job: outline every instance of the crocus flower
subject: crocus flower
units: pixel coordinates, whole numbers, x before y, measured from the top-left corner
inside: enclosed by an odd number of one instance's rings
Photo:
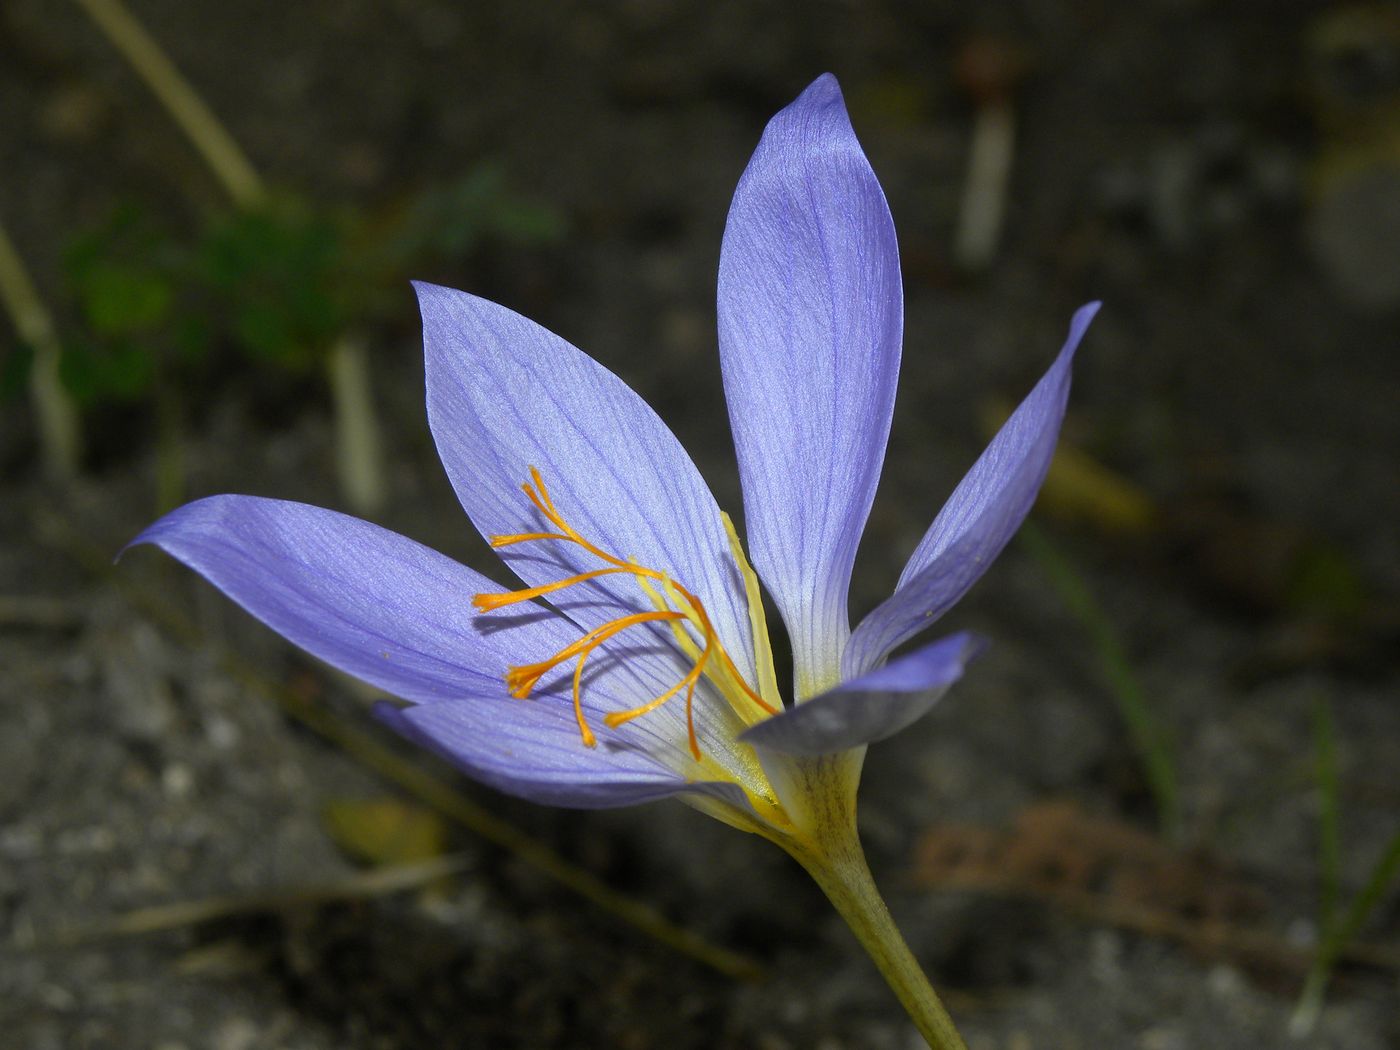
[[[503,585],[405,537],[327,509],[251,496],[218,495],[179,508],[139,535],[195,569],[260,620],[312,654],[406,702],[378,708],[386,723],[494,788],[535,801],[573,807],[610,807],[672,797],[782,846],[811,872],[862,940],[932,1046],[962,1045],[875,892],[854,829],[855,790],[867,745],[912,724],[960,676],[983,642],[965,631],[900,651],[955,604],[992,563],[1029,510],[1051,458],[1069,390],[1071,358],[1098,304],[1078,311],[1063,349],[952,494],[909,559],[892,595],[850,629],[846,601],[857,545],[871,506],[890,428],[902,342],[902,291],[895,234],[884,196],[854,134],[835,78],[824,75],[771,121],[738,186],[724,234],[718,282],[719,356],[741,478],[748,551],[675,436],[622,380],[560,337],[501,305],[442,287],[417,284],[424,329],[429,426],[463,509],[524,586]],[[761,596],[765,587],[785,624],[796,674],[788,692],[776,678]]]

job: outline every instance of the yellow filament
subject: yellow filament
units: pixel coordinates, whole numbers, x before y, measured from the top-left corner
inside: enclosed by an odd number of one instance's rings
[[[753,640],[759,692],[769,702],[763,706],[771,714],[782,708],[782,703],[774,666],[770,639],[767,628],[759,579],[747,559],[731,517],[726,512],[721,512],[721,519],[730,545],[731,555],[739,569],[745,585],[746,601]]]
[[[720,669],[715,674],[722,693],[729,699],[736,712],[750,724],[760,719],[762,715],[776,714],[781,704],[780,699],[777,706],[771,705],[753,691],[722,646],[716,642],[715,648],[720,659]],[[686,631],[683,623],[672,623],[672,631],[682,651],[694,662],[702,658],[701,650]],[[679,605],[683,601],[689,604],[696,599],[673,581],[667,580],[662,583],[667,597]],[[640,578],[636,581],[658,609],[670,608],[667,602],[647,580]],[[736,693],[756,706],[761,714],[747,710],[736,701]],[[707,632],[714,632],[706,616],[702,623]],[[704,617],[703,605],[698,612]]]
[[[744,577],[759,671],[760,693],[751,688],[719,641],[717,632],[700,598],[664,573],[606,552],[579,534],[558,512],[537,468],[530,467],[531,480],[520,487],[535,508],[558,532],[540,531],[490,536],[490,544],[497,549],[525,542],[555,541],[573,543],[606,563],[605,567],[582,572],[553,582],[509,592],[473,595],[472,603],[479,612],[489,612],[562,590],[586,581],[610,575],[630,574],[656,606],[652,611],[624,615],[592,629],[545,661],[509,667],[504,678],[512,696],[525,700],[546,673],[572,659],[577,660],[572,679],[572,701],[583,745],[596,747],[596,738],[588,724],[582,707],[582,675],[588,656],[605,642],[631,628],[648,622],[669,622],[678,645],[693,664],[683,678],[660,695],[632,709],[606,714],[603,720],[612,729],[657,709],[684,689],[688,745],[695,760],[702,760],[693,718],[694,690],[708,668],[736,712],[751,724],[763,715],[741,706],[743,700],[768,716],[781,708],[773,672],[757,579],[745,560],[731,521],[723,516],[732,551]],[[702,645],[689,635],[687,624],[699,633]]]

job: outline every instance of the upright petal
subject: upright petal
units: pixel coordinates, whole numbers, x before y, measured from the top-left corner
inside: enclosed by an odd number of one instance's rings
[[[443,464],[465,510],[483,535],[524,533],[544,525],[520,489],[537,466],[559,512],[587,539],[612,554],[669,574],[702,599],[731,657],[752,682],[754,657],[743,587],[714,498],[688,455],[658,416],[622,380],[563,339],[509,309],[469,294],[418,282],[426,355],[429,421]],[[527,584],[540,585],[603,565],[595,556],[564,542],[535,542],[501,548],[500,555]],[[587,626],[617,616],[619,608],[648,608],[646,598],[628,576],[604,576],[561,593],[559,605]],[[585,594],[595,606],[574,599]]]
[[[942,508],[906,565],[894,594],[867,616],[854,632],[842,661],[846,677],[854,677],[877,667],[895,647],[934,622],[966,593],[1002,550],[1030,510],[1050,464],[1067,403],[1073,356],[1100,304],[1096,302],[1082,307],[1073,317],[1067,340],[1054,363],[999,431]]]
[[[313,655],[342,670],[421,706],[395,711],[387,720],[407,734],[457,756],[466,770],[493,785],[528,798],[575,806],[613,805],[645,800],[688,787],[688,778],[665,758],[682,753],[684,744],[652,741],[648,727],[622,727],[591,749],[582,745],[572,710],[567,671],[523,701],[508,697],[501,675],[522,653],[547,655],[572,641],[578,633],[566,620],[537,606],[490,626],[473,614],[470,595],[497,588],[490,580],[435,551],[359,519],[299,503],[240,496],[214,496],[179,508],[144,531],[132,544],[153,543],[198,572],[258,619]],[[640,694],[633,683],[645,660],[593,681],[583,695],[591,717],[632,706]],[[467,730],[475,735],[470,747],[455,741]]]
[[[793,645],[800,696],[835,681],[848,631],[847,596],[852,565],[877,484],[890,427],[902,338],[902,292],[895,232],[885,198],[852,129],[836,79],[825,74],[770,122],[734,196],[724,236],[718,287],[719,340],[726,394],[743,486],[746,526],[753,561],[784,617]]]

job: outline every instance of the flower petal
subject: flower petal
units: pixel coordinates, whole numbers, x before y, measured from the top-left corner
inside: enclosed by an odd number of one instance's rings
[[[899,657],[885,666],[810,699],[756,725],[741,734],[740,740],[755,746],[793,755],[813,756],[837,752],[887,738],[904,729],[923,716],[962,674],[965,666],[986,647],[983,638],[962,631]]]
[[[401,708],[383,702],[374,709],[380,719],[409,739],[440,754],[474,778],[496,789],[537,803],[575,808],[600,808],[648,802],[687,790],[706,789],[724,791],[720,785],[695,785],[644,750],[608,732],[600,736],[596,748],[582,747],[570,707],[541,700],[510,701],[510,718],[502,718],[496,707],[500,699],[488,697]],[[729,795],[741,803],[743,794],[736,787]]]
[[[700,597],[736,666],[753,681],[754,655],[743,588],[715,500],[685,450],[657,415],[619,378],[566,341],[511,310],[472,295],[417,282],[426,351],[429,420],[443,464],[465,510],[483,536],[520,533],[547,527],[520,489],[537,467],[558,510],[584,537],[610,553],[668,574]],[[650,605],[630,576],[604,576],[561,592],[559,605],[586,627]],[[500,548],[499,554],[527,584],[539,585],[604,565],[596,557],[568,543],[546,541]]]
[[[490,689],[503,692],[502,676],[507,662],[499,640],[478,630],[469,597],[478,590],[495,588],[488,579],[433,550],[362,520],[306,504],[244,496],[214,496],[183,506],[148,527],[131,544],[155,544],[203,576],[272,629],[326,662],[405,699],[426,703]],[[571,636],[543,623],[530,627],[532,634],[561,635],[566,645]]]
[[[842,661],[844,674],[853,677],[878,666],[895,647],[932,623],[965,594],[999,554],[1029,512],[1052,459],[1068,397],[1073,356],[1100,304],[1094,301],[1075,313],[1067,340],[1052,366],[1008,419],[942,508],[906,565],[894,594],[869,614],[853,634]]]
[[[900,356],[903,310],[897,243],[886,200],[853,132],[836,79],[828,73],[772,119],[736,190],[724,234],[718,286],[719,339],[725,387],[744,493],[746,526],[753,562],[783,615],[791,638],[801,693],[836,677],[840,652],[850,631],[846,605],[852,562],[874,495],[888,437]]]
[[[157,545],[201,574],[250,613],[311,654],[393,694],[421,705],[385,716],[398,729],[455,757],[469,772],[494,785],[526,797],[580,806],[622,804],[693,787],[684,773],[684,736],[665,722],[644,719],[615,731],[601,731],[597,748],[584,747],[572,710],[570,666],[548,678],[528,701],[508,697],[502,677],[508,664],[547,657],[576,639],[577,630],[565,619],[534,604],[507,617],[484,620],[473,613],[470,594],[499,589],[489,579],[427,547],[359,519],[300,503],[240,496],[216,496],[184,506],[158,521],[132,542]],[[590,719],[640,703],[668,669],[634,650],[626,661],[597,659],[582,697]],[[463,733],[476,734],[469,745],[461,740]]]

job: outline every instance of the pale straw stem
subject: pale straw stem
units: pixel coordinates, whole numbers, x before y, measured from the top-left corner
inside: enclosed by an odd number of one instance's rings
[[[77,411],[60,378],[59,367],[61,347],[53,320],[4,225],[0,222],[0,301],[11,316],[20,340],[32,347],[34,356],[29,376],[29,393],[37,420],[41,451],[45,473],[52,480],[64,482],[76,476],[81,455],[81,439]]]
[[[156,41],[119,0],[74,0],[123,55],[188,137],[235,202],[242,207],[255,206],[265,195],[264,185],[245,153]]]

